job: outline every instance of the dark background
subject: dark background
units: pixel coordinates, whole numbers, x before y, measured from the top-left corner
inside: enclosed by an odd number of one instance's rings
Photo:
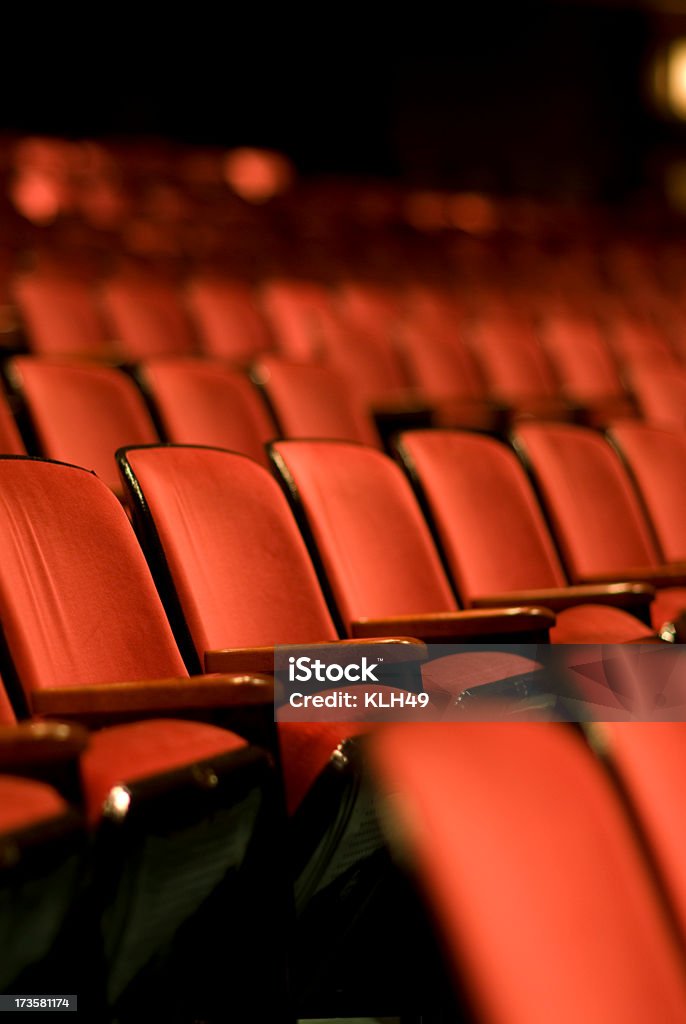
[[[456,4],[448,15],[417,5],[410,15],[371,16],[368,11],[333,7],[308,15],[253,8],[247,17],[240,7],[189,8],[176,15],[164,7],[154,14],[97,7],[72,15],[27,14],[5,36],[0,67],[0,131],[56,134],[72,137],[153,136],[226,146],[251,143],[285,150],[303,174],[336,173],[401,177],[416,184],[611,201],[640,200],[660,193],[663,162],[686,151],[684,127],[660,117],[651,102],[647,85],[649,60],[661,40],[686,29],[686,2],[605,3]]]

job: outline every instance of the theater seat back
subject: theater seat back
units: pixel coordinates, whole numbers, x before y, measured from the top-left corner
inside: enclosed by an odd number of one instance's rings
[[[566,580],[546,524],[524,470],[513,452],[503,444],[485,436],[454,431],[425,430],[401,434],[399,446],[402,457],[425,497],[451,572],[463,601],[468,604],[476,597],[509,591],[565,586]]]
[[[594,575],[659,564],[660,558],[632,483],[618,456],[603,436],[587,428],[565,425],[527,423],[518,427],[515,439],[518,448],[532,469],[570,576],[574,582]]]
[[[240,452],[263,464],[268,464],[264,445],[276,436],[276,429],[263,400],[252,383],[243,373],[219,362],[180,357],[158,357],[141,365],[140,372],[142,382],[154,402],[164,434],[171,443],[217,446]]]
[[[627,421],[613,424],[609,434],[626,461],[638,489],[656,535],[662,558],[665,562],[686,562],[686,435],[680,431]]]
[[[474,1018],[496,1024],[606,1024],[611,1021],[639,1024],[649,1020],[680,1022],[686,1013],[686,985],[681,954],[670,929],[643,855],[612,784],[577,733],[565,726],[542,723],[422,725],[393,725],[371,735],[370,764],[386,807],[390,835],[402,843],[403,859],[417,878],[442,935],[448,959],[467,994]]]
[[[401,470],[391,459],[374,449],[342,442],[308,441],[280,441],[271,446],[272,458],[302,510],[346,630],[352,621],[362,617],[379,617],[455,610],[457,606],[428,529],[410,487]]]
[[[16,357],[8,367],[13,385],[20,393],[27,407],[42,453],[47,457],[72,463],[96,472],[105,483],[118,493],[121,488],[113,453],[125,443],[150,443],[157,440],[156,430],[141,395],[132,380],[120,370],[83,361]]]
[[[140,515],[142,502],[147,521],[154,529],[199,660],[208,649],[273,645],[277,643],[304,643],[336,639],[336,633],[303,542],[279,487],[266,470],[239,454],[209,448],[172,446],[129,449],[120,456],[123,473],[131,488]]]
[[[145,561],[128,520],[117,499],[96,476],[73,466],[33,459],[4,457],[0,459],[0,617],[11,660],[25,691],[58,687],[187,675]]]
[[[379,447],[381,442],[371,416],[359,400],[357,394],[349,388],[345,378],[329,367],[315,364],[294,363],[273,357],[264,357],[254,369],[254,375],[264,390],[279,426],[279,435],[288,438],[322,438],[354,441]]]

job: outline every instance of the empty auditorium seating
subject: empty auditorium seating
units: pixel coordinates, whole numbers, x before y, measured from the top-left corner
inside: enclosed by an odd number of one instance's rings
[[[472,351],[451,325],[427,327],[424,323],[411,320],[399,325],[396,332],[398,346],[412,383],[432,406],[434,422],[440,425],[465,427],[471,429],[494,431],[501,430],[506,421],[506,407],[489,398],[483,378]]]
[[[189,665],[261,667],[273,666],[273,644],[335,642],[337,634],[303,542],[278,485],[263,468],[241,455],[205,448],[168,446],[131,449],[120,454],[121,465],[134,505],[134,516]],[[350,986],[345,967],[351,951],[334,936],[330,942],[341,954],[341,966],[335,969],[330,948],[320,949],[321,928],[346,889],[346,905],[362,914],[359,926],[363,928],[377,905],[376,899],[363,914],[357,900],[370,898],[378,885],[379,858],[384,856],[368,802],[369,792],[361,782],[353,737],[370,727],[368,722],[353,719],[347,723],[318,724],[280,723],[279,730],[289,804],[293,810],[316,775],[321,781],[301,809],[309,814],[295,818],[294,850],[297,906],[304,914],[299,941],[309,950],[298,970],[317,978],[323,970],[333,970],[341,985]],[[482,667],[469,661],[461,684],[485,682],[532,667],[529,658],[482,655]],[[307,867],[303,858],[302,835],[339,840],[316,865]],[[338,745],[347,759],[330,762],[331,752]],[[346,917],[340,919],[341,939],[353,925]],[[389,926],[382,920],[376,924],[385,936]],[[194,523],[192,539],[187,533],[188,516]],[[461,673],[454,671],[454,688],[458,688]]]
[[[193,354],[198,347],[190,320],[177,290],[173,284],[159,277],[131,272],[112,277],[105,281],[101,290],[101,300],[110,331],[116,342],[121,358],[131,362],[161,354]]]
[[[194,276],[187,286],[186,295],[189,310],[194,319],[201,351],[208,356],[228,360],[236,364],[247,364],[272,347],[274,343],[267,321],[259,307],[256,295],[248,282],[226,276],[206,274]]]
[[[662,558],[665,562],[686,563],[686,475],[681,468],[686,465],[686,433],[647,424],[621,421],[610,425],[609,436],[624,459],[640,494],[643,505],[648,514]]]
[[[573,403],[584,408],[586,419],[593,425],[607,423],[611,419],[634,414],[633,405],[623,385],[617,365],[598,325],[589,318],[558,315],[545,318],[540,327],[541,339],[558,378],[564,395]]]
[[[664,365],[664,361],[642,360],[633,365],[630,375],[631,385],[642,419],[649,423],[678,430],[686,429],[686,371],[683,367]]]
[[[46,457],[69,462],[95,471],[108,486],[119,493],[120,483],[114,458],[115,451],[125,443],[145,443],[157,441],[157,433],[141,395],[132,380],[122,371],[115,368],[77,360],[38,358],[20,356],[11,361],[7,368],[11,384],[23,400],[41,452]]]
[[[542,418],[570,420],[575,410],[561,393],[552,368],[527,319],[514,309],[488,315],[482,314],[469,327],[470,340],[487,382],[488,393],[493,400],[509,406],[515,413]]]
[[[664,563],[631,480],[617,453],[601,434],[580,426],[526,423],[519,426],[515,436],[516,447],[531,469],[550,522],[568,576],[573,583],[625,580],[645,581],[658,588],[652,611],[652,623],[658,630],[675,621],[686,604],[686,578],[680,565]]]
[[[356,391],[350,389],[344,377],[328,366],[291,362],[272,356],[265,356],[254,366],[252,375],[263,390],[278,425],[278,436],[293,438],[326,438],[354,441],[379,447],[381,441],[370,412],[360,400]],[[235,446],[224,444],[227,448]]]
[[[333,314],[332,299],[326,287],[317,281],[300,278],[276,277],[265,281],[260,290],[261,303],[270,324],[278,351],[289,359],[308,362],[322,358],[324,340],[322,332]]]
[[[138,376],[156,411],[164,437],[170,442],[219,446],[240,452],[266,465],[265,444],[277,435],[277,429],[262,398],[246,375],[222,362],[181,357],[161,357],[143,362],[138,368]]]
[[[402,471],[390,458],[371,448],[343,442],[311,441],[280,441],[270,446],[273,460],[319,564],[323,583],[329,593],[342,635],[360,638],[391,633],[409,634],[434,643],[475,642],[477,635],[492,640],[536,630],[537,609],[531,619],[516,609],[495,611],[491,620],[488,612],[461,611],[441,565],[427,526]],[[544,617],[540,623],[546,630],[553,620]],[[439,686],[436,665],[429,669]],[[447,687],[452,669],[446,665]]]
[[[108,331],[98,306],[97,299],[92,283],[75,276],[44,271],[22,275],[14,281],[14,294],[24,324],[29,350],[37,354],[55,356],[75,355],[96,358],[117,358],[119,351]]]
[[[557,622],[550,639],[557,643],[634,642],[649,640],[653,635],[650,628],[619,608],[628,608],[649,621],[651,587],[647,594],[641,586],[570,588],[529,480],[512,450],[499,441],[475,434],[436,430],[408,432],[399,437],[398,449],[406,469],[417,484],[459,594],[466,607],[513,603],[545,605],[556,610]]]
[[[683,958],[656,894],[652,875],[615,791],[578,734],[562,725],[540,723],[509,726],[500,724],[424,725],[393,725],[372,735],[368,754],[388,815],[390,835],[397,840],[439,929],[453,977],[475,1019],[501,1024],[587,1021],[597,1024],[618,1020],[639,1024],[650,1019],[681,1021],[686,1011]],[[646,775],[654,780],[671,755],[657,753],[660,761]],[[659,797],[658,807],[668,805],[669,797]]]
[[[0,614],[5,642],[2,673],[18,706],[35,714],[110,725],[95,733],[80,763],[88,820],[107,823],[110,846],[105,849],[102,910],[109,1001],[121,1001],[150,969],[160,985],[173,953],[193,956],[193,920],[212,892],[220,908],[243,861],[266,789],[269,760],[237,734],[212,724],[183,720],[206,709],[271,700],[271,689],[252,677],[223,677],[190,681],[129,522],[115,497],[94,475],[67,465],[17,457],[0,458],[2,562],[0,569]],[[203,912],[196,925],[217,936],[218,919]],[[191,994],[185,984],[177,994],[181,1001]]]

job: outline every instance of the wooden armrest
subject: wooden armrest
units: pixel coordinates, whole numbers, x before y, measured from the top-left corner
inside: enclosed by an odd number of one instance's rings
[[[54,722],[30,722],[12,726],[0,727],[0,772],[17,772],[33,766],[76,760],[88,745],[88,733],[79,725]]]
[[[558,588],[527,590],[484,596],[473,599],[472,606],[479,608],[502,606],[507,604],[544,606],[555,612],[583,604],[595,604],[608,605],[639,614],[649,615],[649,609],[655,594],[654,587],[646,583],[631,583],[592,584],[576,585]]]
[[[426,643],[465,643],[521,634],[546,634],[555,623],[555,615],[545,608],[502,607],[488,610],[470,610],[455,612],[418,615],[404,615],[383,619],[361,619],[351,624],[351,632],[357,639],[389,633],[409,632]]]
[[[620,572],[612,573],[594,574],[583,579],[581,583],[604,583],[626,581],[632,581],[646,583],[657,589],[662,589],[668,587],[686,587],[686,564],[682,563],[669,564],[655,567],[636,567],[624,569]]]
[[[264,676],[252,675],[211,675],[187,678],[99,684],[33,691],[30,705],[35,713],[50,716],[68,717],[80,721],[119,718],[123,720],[144,716],[190,712],[206,709],[229,709],[272,704],[274,697],[273,679]]]
[[[267,647],[224,649],[205,652],[204,659],[205,670],[209,673],[216,672],[226,673],[237,672],[255,672],[270,674],[274,672],[274,646]],[[365,638],[364,644],[373,644],[396,645],[397,652],[394,647],[394,660],[426,661],[427,655],[426,648],[422,641],[412,637],[385,636]],[[312,644],[280,645],[281,649],[287,648],[295,653],[299,650],[306,652],[314,648],[347,645],[359,645],[360,639],[344,639],[340,640],[319,642]]]

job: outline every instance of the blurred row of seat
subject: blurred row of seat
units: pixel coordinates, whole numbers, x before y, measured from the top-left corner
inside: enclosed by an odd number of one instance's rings
[[[1,666],[16,703],[31,712],[99,726],[80,762],[92,829],[103,819],[116,821],[118,842],[103,841],[105,864],[85,887],[93,910],[114,930],[105,929],[110,997],[117,999],[160,947],[178,964],[165,947],[184,920],[186,941],[202,943],[203,971],[194,975],[190,960],[182,960],[183,977],[203,978],[202,1000],[218,999],[217,984],[226,992],[226,924],[211,915],[243,913],[241,930],[260,921],[266,860],[251,849],[252,885],[222,891],[229,904],[219,901],[214,887],[246,856],[245,846],[227,837],[254,835],[258,802],[228,786],[226,814],[216,804],[223,764],[232,779],[238,753],[250,787],[265,786],[266,757],[238,736],[251,734],[269,748],[268,733],[241,717],[272,692],[258,676],[187,678],[187,667],[249,671],[273,663],[273,643],[335,641],[335,625],[287,501],[267,471],[243,455],[189,446],[142,446],[119,454],[139,533],[172,626],[171,632],[132,529],[113,494],[94,476],[71,466],[20,457],[0,458],[0,612],[5,644]],[[522,816],[522,849],[529,851],[539,834],[528,817],[553,808],[543,778],[558,786],[564,766],[588,779],[588,798],[604,809],[597,822],[579,813],[580,801],[560,802],[553,817],[570,858],[586,849],[587,871],[565,890],[562,874],[552,870],[549,885],[572,893],[588,920],[622,921],[638,900],[661,965],[670,977],[669,928],[620,806],[599,771],[562,726],[508,739],[493,726],[468,727],[451,755],[446,744],[451,733],[412,732],[394,742],[394,731],[372,736],[372,762],[358,760],[347,738],[371,728],[366,722],[300,724],[296,721],[279,726],[280,754],[293,821],[295,894],[308,955],[299,971],[336,991],[350,968],[350,938],[372,918],[392,955],[392,986],[375,997],[401,1000],[394,938],[415,958],[417,948],[396,889],[378,891],[393,881],[379,829],[351,818],[350,797],[377,800],[359,786],[361,765],[411,803],[427,776],[417,774],[424,743],[434,743],[446,761],[433,780],[443,803],[439,856],[466,865],[473,854],[500,876],[492,845],[499,809],[464,782],[466,770],[490,763],[483,777]],[[341,442],[277,443],[273,453],[302,505],[345,633],[360,638],[406,635],[441,641],[538,639],[553,617],[544,613],[458,612],[407,482],[398,467],[375,450]],[[464,689],[519,677],[537,666],[529,656],[478,651],[426,662],[422,670],[431,699],[461,715],[456,699]],[[450,953],[467,975],[474,956],[491,979],[501,977],[490,945],[481,954],[469,899],[454,893],[442,865],[425,867],[422,853],[418,869],[424,885],[463,939]],[[672,860],[679,839],[668,818],[654,817],[631,773],[652,732],[629,739],[626,774],[670,897],[678,902],[680,872]],[[569,922],[546,886],[531,895],[539,858],[522,860],[511,879],[533,904],[550,910],[525,920],[537,942],[561,933]],[[618,927],[599,960],[575,941],[574,967],[600,980],[602,963],[624,964],[638,955],[636,933]],[[604,719],[622,711],[621,691],[596,677],[592,697]],[[478,896],[487,936],[504,942],[516,917],[482,910],[488,886]],[[255,977],[237,961],[229,999],[255,1001]],[[614,974],[589,999],[599,1019],[621,994]],[[531,1000],[530,1019],[545,1019],[534,1006],[539,987],[522,971],[511,983],[518,999]],[[668,645],[635,648],[621,671],[650,671],[650,651],[672,653]],[[228,732],[192,721],[156,721],[160,713],[194,717],[203,708],[233,728]],[[273,927],[288,916],[287,900],[277,886],[265,911]],[[683,725],[667,726],[664,771],[678,755]],[[279,812],[264,794],[269,822],[261,855],[272,854]],[[342,939],[330,938],[319,964],[312,956],[333,911]],[[514,763],[532,766],[520,778],[522,789],[495,785]],[[471,794],[480,812],[449,799],[455,777]],[[44,933],[49,946],[64,907],[54,906],[54,878],[42,876],[52,901],[53,926]],[[36,818],[64,815],[67,808],[53,799],[37,807]],[[190,818],[177,819],[183,787],[190,787]],[[621,881],[604,889],[600,882],[619,863]],[[612,851],[599,838],[600,817],[612,831]],[[117,914],[102,905],[102,871]],[[641,956],[641,971],[654,980],[653,959]],[[160,884],[171,904],[160,922]],[[216,958],[206,958],[209,935],[216,936]],[[665,799],[672,811],[681,795],[672,788]],[[649,718],[658,704],[629,711]],[[378,952],[372,965],[378,986],[382,957]],[[277,977],[268,973],[269,995],[277,993]],[[673,989],[654,982],[662,1001]],[[683,671],[671,680],[678,699]],[[479,982],[468,983],[489,1004]],[[191,956],[183,942],[175,956]],[[170,842],[159,837],[166,823]]]
[[[677,621],[684,601],[683,580],[686,557],[680,518],[686,497],[671,464],[685,455],[683,434],[633,421],[618,421],[611,437],[629,466],[598,432],[576,425],[521,421],[514,435],[515,446],[531,462],[538,495],[520,463],[501,441],[482,435],[436,430],[408,434],[399,445],[412,474],[419,451],[422,497],[429,497],[431,519],[439,524],[445,520],[453,532],[440,538],[459,595],[468,606],[491,595],[514,594],[576,584],[639,580],[659,588],[651,619],[656,630]],[[133,380],[120,369],[85,363],[18,357],[8,364],[8,378],[23,404],[19,417],[30,452],[92,468],[117,494],[122,494],[113,454],[120,447],[167,441],[236,450],[267,466],[266,443],[276,437],[341,439],[381,447],[373,421],[331,370],[264,357],[256,369],[268,406],[246,376],[222,364],[198,360],[160,358],[139,366],[138,377],[152,403],[153,417]],[[3,408],[4,451],[18,453],[27,450],[7,404]],[[576,625],[591,636],[598,617]],[[349,473],[356,449],[348,447],[343,465]],[[566,642],[582,641],[575,627]],[[353,507],[345,513],[352,522],[359,513]]]
[[[271,350],[293,361],[325,365],[341,372],[362,402],[375,406],[425,404],[443,424],[489,429],[501,422],[505,412],[598,422],[638,412],[649,419],[684,421],[679,406],[686,378],[676,331],[668,337],[646,318],[619,309],[603,324],[592,316],[551,312],[537,321],[500,302],[467,315],[446,289],[415,285],[385,287],[362,281],[342,281],[335,290],[313,281],[278,279],[266,282],[260,291],[241,279],[213,276],[197,277],[183,295],[172,282],[142,274],[119,275],[103,285],[101,308],[90,282],[57,274],[35,273],[18,278],[14,288],[30,351],[46,355],[77,355],[134,362],[158,355],[203,354],[245,366]],[[679,399],[661,398],[663,390],[669,395],[680,386]]]

